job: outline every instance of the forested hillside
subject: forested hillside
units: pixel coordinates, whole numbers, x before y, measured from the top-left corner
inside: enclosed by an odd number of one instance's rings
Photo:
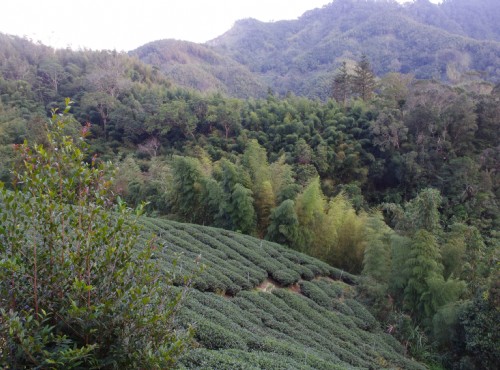
[[[242,98],[253,96],[264,96],[267,88],[258,76],[253,74],[244,66],[232,59],[217,52],[206,45],[174,40],[162,40],[147,44],[129,53],[142,61],[159,69],[174,82],[179,86],[196,89],[202,91],[220,92],[232,96]]]
[[[362,54],[368,55],[376,75],[381,76],[389,72],[410,73],[419,79],[434,79],[447,82],[467,84],[479,80],[499,81],[500,38],[498,28],[500,10],[498,2],[491,0],[468,1],[448,0],[439,5],[433,4],[426,0],[420,0],[402,5],[394,1],[336,0],[322,8],[309,11],[296,20],[267,23],[252,19],[239,20],[231,30],[204,45],[172,40],[155,41],[129,53],[160,69],[177,85],[212,92],[219,91],[237,97],[263,97],[269,88],[282,95],[288,93],[326,100],[330,95],[332,75],[345,61],[351,69]]]
[[[325,99],[329,96],[331,74],[344,62],[353,63],[365,53],[372,62],[375,73],[380,76],[390,72],[411,73],[420,79],[433,79],[455,82],[465,82],[479,77],[498,82],[500,74],[499,67],[500,44],[498,37],[498,2],[484,0],[471,2],[449,0],[439,6],[423,0],[401,6],[396,1],[354,0],[337,0],[324,7],[307,12],[297,20],[265,23],[252,19],[238,21],[230,31],[208,43],[218,52],[236,60],[261,77],[271,88],[283,94],[289,91],[310,97]]]
[[[410,11],[416,16],[421,16],[426,23],[433,24],[438,17],[430,14],[441,12],[445,19],[436,23],[439,27],[454,33],[460,33],[479,40],[491,40],[500,41],[500,31],[497,26],[500,20],[500,4],[494,0],[479,0],[475,1],[459,0],[446,0],[438,7],[437,11],[434,7],[432,11],[423,11],[419,14],[415,11],[413,7],[409,6]],[[423,2],[417,2],[416,6],[417,10],[421,3],[422,7],[430,10],[429,6]]]
[[[33,181],[45,190],[33,150],[44,160],[51,151],[32,143],[52,147],[48,119],[59,123],[58,113],[66,109],[65,143],[88,142],[87,150],[73,152],[78,166],[107,164],[117,171],[105,178],[104,207],[118,198],[121,207],[143,205],[148,218],[142,221],[148,233],[158,233],[152,259],[164,261],[170,251],[185,253],[187,260],[208,265],[193,283],[192,300],[187,300],[182,320],[199,324],[194,336],[198,348],[181,357],[180,366],[199,368],[233,367],[254,362],[257,369],[283,365],[273,355],[291,367],[330,368],[334,363],[342,367],[421,367],[400,354],[404,353],[434,367],[493,370],[498,362],[499,291],[498,286],[500,164],[500,87],[495,81],[498,64],[498,41],[478,40],[457,13],[446,13],[457,0],[443,3],[440,18],[428,17],[424,25],[408,15],[415,8],[437,9],[424,0],[404,8],[392,2],[339,0],[324,8],[308,12],[298,20],[265,24],[252,20],[242,21],[210,47],[171,41],[147,44],[133,55],[108,51],[57,50],[12,36],[0,35],[0,181],[5,182],[2,201],[16,209],[9,197],[10,191],[26,185],[11,169],[23,166],[34,172]],[[305,56],[310,40],[316,40],[316,50],[339,51],[324,41],[339,42],[349,35],[361,35],[380,26],[380,38],[396,40],[401,54],[383,54],[373,41],[351,38],[352,54],[344,49],[337,60],[325,54],[324,64]],[[58,185],[58,191],[47,192],[58,205],[50,224],[55,226],[66,208],[74,212],[86,208],[70,207],[56,195],[66,187]],[[403,46],[413,39],[419,54],[430,63],[419,61]],[[21,273],[11,256],[0,261],[17,275]],[[406,63],[407,69],[383,69],[395,58]],[[251,291],[268,278],[272,293]],[[396,9],[398,15],[381,22],[385,7]],[[60,173],[57,163],[44,167],[46,175]],[[236,54],[245,67],[215,52]],[[46,200],[33,190],[27,205]],[[210,76],[214,73],[231,80],[231,88]],[[322,20],[339,17],[333,32]],[[21,241],[15,221],[2,217]],[[425,45],[410,37],[415,32],[427,40]],[[275,63],[261,64],[269,52]],[[356,28],[347,14],[360,17]],[[50,228],[39,218],[40,233]],[[78,197],[93,193],[78,187]],[[484,20],[481,30],[496,29]],[[314,323],[303,316],[313,309]],[[312,93],[308,86],[324,89],[322,93]],[[439,71],[437,76],[425,74],[428,68]],[[76,103],[64,108],[67,96]],[[392,334],[403,346],[398,345],[385,334]],[[309,72],[323,76],[320,84]],[[0,356],[6,339],[0,336]],[[266,39],[267,52],[259,44]],[[198,78],[211,82],[200,86]],[[79,130],[86,135],[77,141]],[[91,289],[84,284],[74,289]],[[65,275],[73,270],[61,268]]]

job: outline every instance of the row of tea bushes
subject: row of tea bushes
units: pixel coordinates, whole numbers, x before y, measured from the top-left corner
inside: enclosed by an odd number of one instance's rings
[[[344,299],[351,308],[351,316],[319,305],[310,298],[286,289],[276,289],[269,293],[254,291],[242,291],[231,299],[220,295],[192,290],[180,317],[184,323],[193,323],[195,327],[195,339],[199,347],[182,358],[182,363],[185,368],[205,368],[210,369],[233,368],[281,369],[284,364],[298,368],[330,369],[334,368],[349,369],[396,367],[408,369],[423,369],[425,368],[403,356],[403,348],[377,326],[365,328],[360,323],[374,319],[364,307],[351,298]],[[255,359],[246,367],[239,362],[235,366],[231,354],[247,359]],[[285,356],[289,362],[274,361],[276,355]],[[258,363],[266,364],[266,367],[259,367]]]
[[[276,244],[229,231],[195,225],[185,224],[159,219],[146,218],[144,222],[145,229],[144,238],[153,233],[158,234],[158,254],[166,259],[173,254],[180,254],[179,262],[183,268],[190,270],[196,270],[195,259],[208,267],[195,281],[194,285],[199,290],[235,295],[240,291],[257,286],[269,277],[282,286],[288,286],[296,283],[300,280],[311,280],[318,276],[327,276],[353,284],[356,284],[356,277],[332,267],[325,263],[306,255]]]
[[[180,326],[194,325],[195,331],[195,347],[183,356],[179,365],[180,369],[350,369],[399,368],[421,370],[423,366],[405,357],[403,347],[393,338],[382,331],[378,323],[362,304],[356,301],[357,278],[316,259],[276,244],[229,231],[195,225],[183,224],[161,219],[145,218],[144,224],[143,242],[156,233],[154,241],[156,258],[161,260],[166,269],[197,271],[199,262],[207,266],[195,278],[183,307],[176,318]],[[274,288],[265,293],[256,288],[269,278]],[[178,256],[174,267],[172,255]]]

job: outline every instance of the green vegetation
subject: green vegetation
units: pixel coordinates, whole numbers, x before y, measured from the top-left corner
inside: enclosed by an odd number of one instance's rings
[[[311,257],[279,245],[237,233],[191,224],[184,224],[153,218],[144,218],[145,231],[157,233],[160,247],[155,252],[159,261],[172,253],[183,253],[182,260],[183,268],[190,269],[195,260],[201,258],[207,268],[194,281],[194,287],[179,314],[182,323],[193,323],[197,347],[190,350],[181,358],[179,368],[198,369],[282,369],[286,368],[341,369],[367,367],[400,367],[410,369],[425,369],[422,365],[405,357],[403,347],[383,330],[380,325],[364,306],[356,300],[358,278]]]
[[[157,69],[123,53],[57,50],[0,34],[0,178],[4,183],[0,223],[1,249],[2,328],[15,328],[17,337],[0,333],[0,353],[12,367],[54,361],[67,365],[100,363],[102,367],[136,363],[167,367],[178,358],[191,322],[196,326],[194,346],[180,356],[180,368],[421,368],[408,355],[435,367],[489,369],[499,362],[498,330],[499,172],[499,85],[494,86],[497,42],[472,40],[462,35],[472,35],[449,9],[466,6],[461,0],[448,0],[437,17],[434,6],[423,0],[403,7],[391,2],[339,0],[324,8],[310,12],[297,21],[265,24],[251,20],[242,21],[212,46],[192,46],[178,53],[166,43],[163,49],[148,44],[141,59],[154,49]],[[240,75],[248,91],[219,89],[237,96],[262,96],[243,100],[216,92],[204,93],[177,87],[160,71],[162,54],[188,64],[193,53],[200,69],[207,60],[215,70],[228,69],[231,61],[216,55],[226,42],[225,51],[273,81],[266,94],[258,91],[262,85],[246,84],[250,72]],[[201,262],[208,267],[194,278],[185,307],[176,311],[185,279]],[[399,48],[397,57],[378,55],[385,48],[371,39],[353,42],[369,34]],[[419,50],[416,60],[407,44],[416,35],[424,37],[429,50]],[[69,116],[52,115],[67,95],[76,99]],[[105,267],[117,253],[116,270],[83,263],[94,257]],[[167,315],[157,317],[151,300],[166,298],[172,305],[156,305]],[[135,219],[123,202],[143,209],[147,217]],[[389,8],[397,11],[392,19],[380,23],[380,12]],[[108,160],[117,169],[112,182],[102,164]],[[151,328],[152,342],[143,341],[138,326]],[[274,64],[262,62],[276,40]],[[350,44],[348,53],[338,45],[340,33]],[[47,114],[51,117],[58,135],[46,130]],[[325,32],[329,18],[339,21],[338,28]],[[310,39],[314,41],[321,58],[306,48]],[[72,250],[78,246],[88,248],[88,259]],[[433,76],[443,80],[446,73],[448,83],[414,78]],[[354,25],[349,13],[368,20]],[[82,128],[89,146],[79,147]],[[441,33],[440,29],[460,31],[462,36]],[[98,342],[95,329],[103,333],[104,343]],[[147,322],[136,323],[142,309]],[[309,72],[325,75],[311,80]],[[112,310],[120,313],[110,324]],[[245,39],[245,52],[237,51]]]
[[[438,5],[422,0],[400,4],[396,1],[362,0],[336,0],[321,8],[309,11],[296,20],[265,23],[254,19],[246,19],[236,22],[232,29],[207,44],[222,57],[228,57],[239,62],[273,90],[282,95],[292,92],[298,95],[325,100],[331,95],[331,73],[345,64],[348,70],[354,71],[355,65],[363,55],[367,56],[376,75],[381,76],[391,72],[412,74],[419,79],[432,79],[459,84],[474,84],[479,78],[499,83],[500,36],[498,29],[500,8],[496,0],[447,0]]]
[[[139,243],[140,227],[135,216],[120,199],[113,205],[106,165],[97,163],[94,156],[89,164],[84,161],[89,154],[83,140],[88,132],[88,126],[84,126],[80,137],[74,138],[67,133],[76,123],[67,114],[70,108],[68,99],[64,115],[59,116],[55,110],[47,130],[47,144],[31,146],[26,142],[17,146],[21,159],[20,169],[14,172],[14,191],[0,190],[0,363],[8,369],[41,368],[159,368],[171,367],[187,345],[190,331],[182,332],[174,330],[174,316],[185,293],[185,289],[173,289],[173,273],[161,269],[153,262],[154,241]]]
[[[253,96],[263,96],[266,91],[266,85],[254,74],[247,68],[231,58],[217,52],[208,46],[179,40],[161,40],[146,44],[130,52],[131,55],[138,58],[145,63],[159,69],[176,85],[201,91],[212,92],[221,92],[227,95],[242,98]]]

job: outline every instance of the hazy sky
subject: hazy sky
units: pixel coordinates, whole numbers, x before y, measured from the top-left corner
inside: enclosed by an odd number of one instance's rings
[[[265,21],[297,18],[308,10],[328,4],[333,0],[93,0],[79,1],[57,0],[0,0],[0,32],[27,37],[44,44],[60,48],[70,46],[75,49],[81,48],[100,49],[115,49],[119,51],[129,51],[150,41],[172,38],[196,42],[204,42],[219,36],[230,28],[236,20],[250,17]]]

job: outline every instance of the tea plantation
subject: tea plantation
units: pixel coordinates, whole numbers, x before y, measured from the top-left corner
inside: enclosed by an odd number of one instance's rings
[[[404,356],[404,348],[392,337],[384,332],[377,321],[356,298],[357,277],[330,266],[318,260],[279,245],[229,231],[150,218],[145,218],[145,239],[150,232],[157,235],[157,258],[171,261],[173,253],[179,255],[176,268],[180,272],[195,271],[197,260],[207,266],[194,280],[187,299],[178,315],[179,325],[193,324],[195,328],[195,345],[180,361],[178,368],[183,369],[379,369],[426,369],[422,365]],[[168,261],[164,268],[172,268]]]

